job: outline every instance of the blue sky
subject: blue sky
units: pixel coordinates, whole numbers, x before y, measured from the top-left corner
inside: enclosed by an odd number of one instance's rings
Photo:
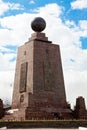
[[[39,16],[43,17],[46,21],[47,25],[46,29],[44,31],[48,37],[48,39],[52,41],[54,44],[58,44],[60,45],[62,61],[64,75],[67,98],[67,99],[72,105],[75,104],[75,99],[79,96],[84,96],[84,97],[87,103],[87,49],[87,0],[34,0],[0,0],[0,96],[4,101],[7,100],[11,101],[13,88],[9,84],[13,84],[14,78],[16,59],[17,53],[17,49],[19,46],[24,44],[31,36],[33,32],[30,26],[31,21],[36,17]]]

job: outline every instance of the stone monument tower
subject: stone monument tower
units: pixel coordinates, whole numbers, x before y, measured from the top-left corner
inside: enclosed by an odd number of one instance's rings
[[[46,28],[46,23],[44,19],[40,17],[37,17],[32,21],[31,26],[35,33],[34,32],[28,42],[18,48],[18,50],[16,68],[13,93],[12,106],[13,109],[17,109],[19,110],[14,113],[14,118],[17,119],[45,119],[66,118],[70,117],[70,111],[67,107],[65,90],[63,74],[61,61],[60,50],[59,45],[54,44],[50,41],[48,39],[45,35],[46,34],[41,32]]]
[[[85,103],[85,99],[81,96],[80,95],[77,99],[76,97],[76,104],[74,112],[74,117],[77,119],[87,119],[87,112]]]

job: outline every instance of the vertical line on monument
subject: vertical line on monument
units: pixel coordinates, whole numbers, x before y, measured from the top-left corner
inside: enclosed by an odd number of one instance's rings
[[[44,82],[45,86],[44,84],[45,90],[49,91],[53,91],[54,89],[54,80],[53,76],[54,78],[53,74],[50,60],[49,59],[49,51],[47,47],[45,54],[46,54],[46,60],[44,62]]]
[[[20,84],[19,87],[20,85],[19,90],[20,93],[25,92],[26,92],[27,80],[27,72],[28,66],[28,62],[25,62],[21,64],[20,75]]]

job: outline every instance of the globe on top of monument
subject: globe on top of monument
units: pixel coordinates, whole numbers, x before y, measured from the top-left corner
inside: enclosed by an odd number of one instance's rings
[[[31,28],[36,32],[40,32],[44,30],[46,26],[46,23],[44,19],[40,17],[36,17],[31,23]]]

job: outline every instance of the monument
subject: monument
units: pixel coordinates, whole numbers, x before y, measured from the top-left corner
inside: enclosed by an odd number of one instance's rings
[[[87,119],[87,112],[84,98],[82,96],[78,96],[80,97],[76,98],[76,104],[74,112],[74,117],[77,119]]]
[[[32,34],[32,35],[28,42],[18,48],[17,60],[16,67],[14,85],[12,103],[12,108],[14,109],[18,109],[18,111],[14,112],[13,117],[14,115],[14,119],[24,120],[27,119],[67,119],[71,118],[71,112],[69,108],[68,110],[66,99],[65,89],[64,82],[62,66],[61,60],[60,49],[59,45],[54,44],[50,41],[48,39],[45,35],[46,34],[41,32],[46,28],[46,23],[44,19],[40,17],[38,17],[33,20],[31,24],[31,28],[36,32]]]

